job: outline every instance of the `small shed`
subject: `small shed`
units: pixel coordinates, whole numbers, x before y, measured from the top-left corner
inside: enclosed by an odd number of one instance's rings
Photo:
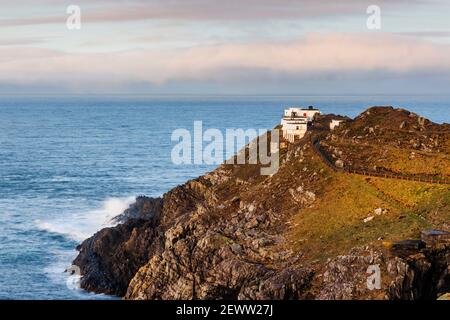
[[[421,233],[421,240],[425,242],[428,246],[434,246],[438,244],[450,244],[450,232],[445,231],[441,230],[423,230]]]

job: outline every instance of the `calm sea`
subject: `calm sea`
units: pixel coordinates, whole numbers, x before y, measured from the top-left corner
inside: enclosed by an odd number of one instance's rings
[[[178,166],[171,163],[170,154],[175,143],[170,141],[172,131],[179,128],[193,129],[193,121],[202,120],[205,128],[243,128],[270,129],[279,122],[284,106],[297,105],[315,105],[324,112],[355,116],[371,105],[391,105],[406,108],[425,116],[436,122],[450,122],[450,97],[387,97],[351,96],[335,97],[174,97],[45,97],[23,98],[2,96],[0,103],[0,299],[104,299],[109,297],[90,294],[73,287],[64,272],[76,254],[74,248],[84,239],[108,224],[109,220],[127,207],[136,195],[158,196],[188,179],[196,177],[214,168],[206,165]]]

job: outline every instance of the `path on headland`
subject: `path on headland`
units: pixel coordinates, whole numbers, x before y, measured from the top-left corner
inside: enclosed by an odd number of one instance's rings
[[[427,183],[438,184],[450,184],[450,180],[444,179],[436,179],[428,177],[411,176],[402,174],[394,173],[381,173],[371,172],[363,170],[359,170],[347,168],[341,168],[336,166],[324,153],[320,148],[320,140],[318,137],[314,137],[310,136],[310,142],[314,151],[327,166],[336,172],[342,172],[350,174],[354,174],[364,176],[377,177],[382,178],[412,181]]]

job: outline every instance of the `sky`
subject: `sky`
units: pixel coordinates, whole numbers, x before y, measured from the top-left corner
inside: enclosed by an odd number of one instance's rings
[[[0,0],[0,93],[5,94],[313,94],[450,94],[450,0],[226,0]],[[81,29],[69,29],[66,22],[71,14],[66,12],[70,5],[79,6],[81,14]],[[373,4],[380,8],[381,29],[369,29],[367,8]]]

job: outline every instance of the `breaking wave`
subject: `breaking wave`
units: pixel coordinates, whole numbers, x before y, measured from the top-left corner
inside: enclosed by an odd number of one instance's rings
[[[37,220],[36,224],[39,229],[47,231],[47,232],[60,234],[70,238],[75,241],[80,242],[88,238],[101,229],[107,227],[115,225],[111,220],[116,216],[120,214],[126,209],[135,201],[135,197],[128,197],[124,198],[108,198],[104,200],[99,208],[82,212],[77,212],[70,214],[65,214],[60,218],[56,218],[47,221]]]

